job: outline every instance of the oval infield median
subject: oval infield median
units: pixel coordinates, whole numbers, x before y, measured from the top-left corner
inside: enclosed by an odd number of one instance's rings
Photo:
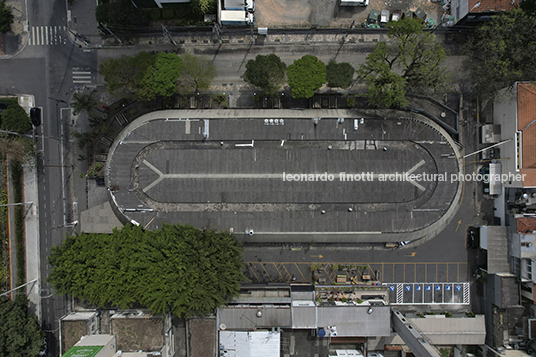
[[[241,240],[248,242],[386,242],[407,241],[433,236],[443,228],[456,212],[461,193],[459,148],[446,131],[429,119],[414,113],[391,110],[167,110],[146,114],[133,121],[119,135],[108,152],[106,181],[115,212],[124,223],[130,222],[154,229],[165,223],[189,224],[203,229],[230,230]]]

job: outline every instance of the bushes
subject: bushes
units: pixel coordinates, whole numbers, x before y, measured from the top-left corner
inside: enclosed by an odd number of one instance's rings
[[[20,134],[24,134],[28,132],[32,129],[32,125],[30,119],[28,115],[21,106],[15,103],[11,103],[1,114],[0,121],[0,128],[4,130],[14,131]]]
[[[24,210],[24,206],[18,205],[20,206],[15,206],[15,235],[17,270],[17,281],[19,285],[25,283],[26,276],[25,275],[25,257],[24,234],[24,220],[23,216]],[[11,164],[14,199],[14,203],[18,203],[22,202],[22,166],[19,162],[15,161]]]

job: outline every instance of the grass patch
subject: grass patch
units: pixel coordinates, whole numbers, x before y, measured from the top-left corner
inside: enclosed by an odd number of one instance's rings
[[[16,246],[17,276],[17,284],[20,285],[25,283],[25,257],[24,234],[24,206],[20,205],[15,207],[15,242]],[[14,199],[14,203],[22,202],[22,183],[23,171],[21,163],[17,161],[13,161],[11,164],[13,188]]]

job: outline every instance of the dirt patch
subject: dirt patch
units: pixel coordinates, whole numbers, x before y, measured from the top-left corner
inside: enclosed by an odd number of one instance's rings
[[[366,22],[366,19],[371,10],[381,10],[388,9],[391,13],[395,10],[406,11],[410,10],[414,11],[420,7],[427,13],[427,18],[431,18],[436,22],[444,14],[439,3],[428,0],[370,0],[369,5],[365,7],[341,7],[339,4],[340,0],[256,0],[256,8],[255,17],[257,26],[266,27],[308,27],[312,25],[316,25],[321,27],[342,28],[347,28],[351,23],[355,21],[354,26],[359,27],[361,23]]]
[[[189,344],[190,348],[190,357],[199,357],[214,356],[216,352],[216,319],[193,319],[188,321],[188,327],[190,338]]]
[[[162,348],[164,343],[163,338],[163,319],[158,317],[150,318],[145,317],[137,318],[131,318],[123,317],[111,318],[111,329],[110,333],[116,335],[117,341],[117,349],[127,352],[130,351],[160,351]]]
[[[63,342],[62,350],[64,353],[78,342],[80,341],[81,337],[88,334],[88,320],[80,320],[76,321],[72,320],[62,321],[62,344]]]

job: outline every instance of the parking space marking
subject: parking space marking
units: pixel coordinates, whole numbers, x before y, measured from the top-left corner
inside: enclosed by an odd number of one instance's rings
[[[262,281],[259,279],[251,265],[252,264],[248,262],[245,264],[247,264],[253,273],[259,283]]]
[[[300,274],[302,277],[305,282],[306,280],[306,279],[301,270],[297,264],[298,263],[294,263],[296,267],[300,273]]]
[[[420,262],[416,263],[400,262],[393,263],[389,262],[361,263],[363,262],[328,262],[322,264],[323,269],[329,282],[335,282],[338,274],[350,277],[355,275],[362,279],[363,274],[369,274],[376,278],[377,271],[380,275],[379,281],[386,283],[453,283],[460,282],[460,276],[465,275],[464,268],[469,276],[468,263],[464,262]],[[305,282],[310,281],[311,278],[306,276],[310,273],[311,262],[263,262],[261,265],[267,276],[267,280],[271,282],[291,282],[293,274],[296,278],[300,278]],[[333,270],[333,265],[340,265],[366,266],[370,273],[366,273],[361,269],[358,268],[354,275],[352,269],[337,271]],[[263,282],[254,270],[253,266],[259,264],[258,262],[245,262],[251,270],[255,279],[259,282]],[[273,264],[274,269],[270,268]],[[299,274],[295,272],[296,268]]]
[[[271,277],[270,274],[269,274],[264,266],[265,265],[261,263],[261,265],[266,273],[271,282],[274,282]]]

